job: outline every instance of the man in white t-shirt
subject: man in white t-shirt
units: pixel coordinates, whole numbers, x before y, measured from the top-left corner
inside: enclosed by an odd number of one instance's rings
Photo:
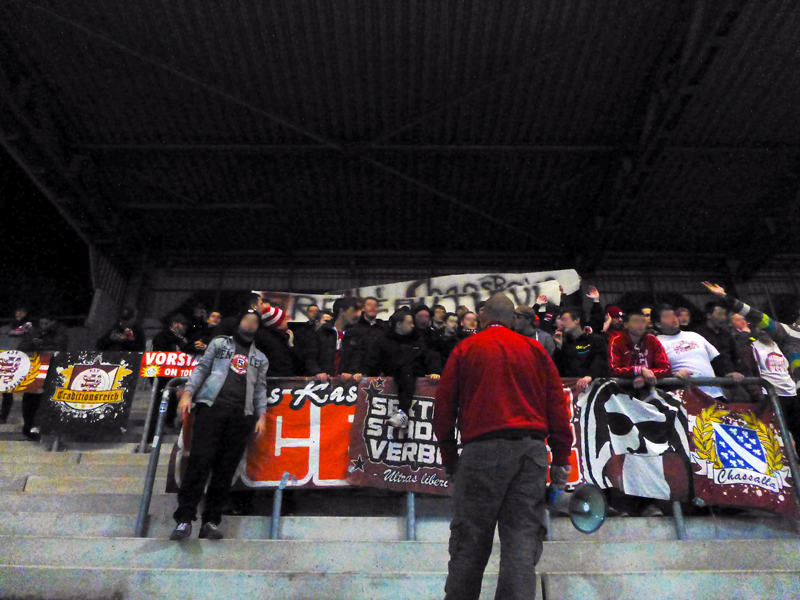
[[[719,368],[720,361],[715,361],[720,355],[716,348],[702,336],[693,332],[681,331],[680,322],[673,308],[665,305],[654,311],[653,320],[660,332],[657,338],[664,347],[674,375],[679,378],[684,379],[692,377],[731,377],[739,382],[744,376],[737,372],[726,373],[716,372]],[[724,395],[721,388],[714,386],[703,386],[698,388],[710,396],[724,401]]]
[[[753,333],[755,339],[750,347],[744,351],[743,365],[753,371],[753,375],[761,377],[773,386],[782,406],[787,426],[795,440],[800,440],[800,404],[798,406],[797,389],[800,384],[796,384],[789,371],[789,361],[769,333],[764,329],[756,328]],[[766,390],[762,390],[765,395]]]
[[[789,372],[789,362],[783,353],[767,331],[757,328],[753,334],[756,339],[752,344],[753,357],[758,371],[758,375],[773,385],[778,396],[783,397],[795,397],[797,393],[797,387]]]

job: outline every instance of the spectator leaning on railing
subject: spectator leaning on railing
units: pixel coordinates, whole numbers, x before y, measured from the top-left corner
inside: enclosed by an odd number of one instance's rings
[[[778,345],[789,362],[789,369],[795,382],[800,382],[800,320],[790,325],[775,321],[764,313],[727,294],[721,286],[707,282],[702,282],[707,289],[724,300],[730,310],[743,316],[757,329],[764,329]]]
[[[585,331],[582,325],[581,310],[572,308],[568,308],[561,311],[557,321],[558,329],[553,336],[556,347],[553,359],[562,377],[579,377],[576,387],[580,393],[585,390],[592,380],[608,376],[609,371],[608,354],[608,344],[603,336]]]
[[[663,305],[653,310],[653,320],[661,333],[657,336],[666,351],[673,373],[676,377],[684,379],[692,377],[708,378],[717,376],[722,377],[731,377],[739,382],[743,377],[740,373],[728,371],[729,361],[720,360],[720,354],[713,345],[700,335],[694,332],[681,331],[679,319],[670,305]],[[721,388],[716,386],[704,386],[699,389],[711,397],[725,401],[725,397]]]
[[[795,440],[800,440],[800,409],[797,396],[797,385],[789,373],[789,362],[778,345],[765,328],[756,328],[751,339],[751,343],[742,352],[742,364],[744,373],[748,376],[763,378],[773,386],[783,409],[787,426]],[[755,400],[761,400],[764,392],[759,386],[754,386],[749,389]]]
[[[362,310],[359,299],[354,297],[344,297],[336,300],[333,305],[333,322],[320,327],[310,339],[306,351],[306,369],[308,374],[316,377],[321,381],[327,381],[329,376],[340,376],[346,378],[355,376],[358,381],[361,375],[360,354],[358,350],[359,338],[354,328],[361,316]]]
[[[426,340],[416,329],[411,312],[405,308],[401,308],[390,317],[388,325],[390,329],[373,341],[365,356],[364,371],[368,376],[386,375],[394,378],[398,397],[398,409],[388,418],[388,425],[400,429],[405,429],[410,421],[408,415],[412,405],[417,378],[427,376],[437,380],[441,371],[441,363],[439,354],[428,346]]]
[[[625,327],[623,332],[613,340],[609,348],[610,359],[610,376],[615,377],[625,377],[634,378],[634,388],[641,388],[646,384],[652,386],[656,384],[657,380],[668,377],[673,373],[664,348],[655,336],[647,333],[647,319],[640,310],[634,310],[624,315]]]

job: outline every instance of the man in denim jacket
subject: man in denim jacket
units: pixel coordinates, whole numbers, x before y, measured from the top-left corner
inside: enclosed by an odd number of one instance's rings
[[[178,495],[178,507],[174,514],[177,525],[169,539],[180,540],[189,537],[209,473],[211,477],[205,500],[200,538],[220,539],[224,536],[218,528],[234,474],[254,431],[257,436],[264,432],[266,425],[266,377],[268,361],[262,352],[256,349],[253,340],[261,322],[260,313],[250,308],[239,319],[237,332],[232,336],[221,336],[213,339],[189,379],[178,408],[179,415],[184,416],[191,410],[195,415],[192,434],[192,449]]]

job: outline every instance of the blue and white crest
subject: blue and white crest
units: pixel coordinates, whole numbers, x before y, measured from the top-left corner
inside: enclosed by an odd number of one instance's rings
[[[731,425],[714,423],[714,433],[718,456],[723,468],[742,469],[750,470],[767,475],[768,470],[765,451],[756,431],[752,429]]]

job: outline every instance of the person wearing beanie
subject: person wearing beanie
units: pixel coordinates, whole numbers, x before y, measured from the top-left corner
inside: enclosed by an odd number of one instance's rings
[[[189,378],[177,409],[182,419],[191,412],[194,416],[192,435],[192,448],[178,494],[178,507],[173,516],[177,524],[169,539],[177,541],[188,538],[192,531],[192,523],[197,517],[197,508],[204,494],[207,479],[211,477],[205,497],[199,538],[218,539],[224,537],[219,528],[223,509],[229,495],[231,482],[244,452],[253,434],[260,436],[265,432],[267,421],[267,399],[266,376],[269,365],[266,356],[256,348],[254,340],[261,323],[261,312],[250,308],[239,317],[237,331],[231,336],[220,336],[213,339]]]
[[[622,334],[624,330],[624,313],[619,306],[612,305],[607,308],[603,325],[602,332],[609,344],[612,344],[614,340]]]
[[[419,335],[423,337],[426,343],[430,344],[435,333],[436,333],[436,329],[433,325],[433,311],[427,306],[422,304],[413,308],[411,312],[414,322],[415,329]]]

